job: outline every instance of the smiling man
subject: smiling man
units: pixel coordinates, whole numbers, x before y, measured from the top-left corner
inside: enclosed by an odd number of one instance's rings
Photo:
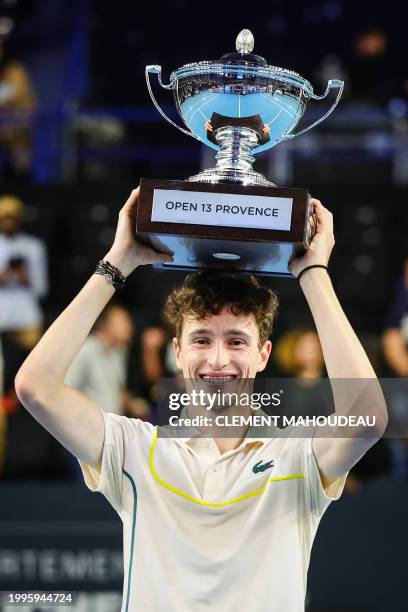
[[[234,437],[210,437],[198,434],[186,438],[158,437],[157,429],[145,422],[103,412],[95,402],[65,384],[65,375],[103,308],[126,278],[137,266],[171,259],[137,243],[134,232],[138,190],[134,191],[121,211],[114,244],[80,293],[55,321],[21,367],[16,379],[17,395],[34,417],[79,459],[89,489],[103,493],[120,515],[124,531],[124,583],[123,612],[208,612],[299,612],[303,610],[310,552],[318,524],[329,503],[340,496],[348,471],[383,433],[387,422],[386,408],[373,369],[338,302],[326,268],[334,242],[332,216],[317,200],[313,201],[318,230],[306,255],[291,262],[291,272],[298,278],[316,324],[332,386],[336,412],[347,414],[351,397],[344,397],[344,385],[336,385],[337,379],[371,380],[371,384],[360,386],[351,399],[352,405],[376,414],[376,427],[369,432],[364,427],[354,428],[349,436],[260,436],[246,430]],[[270,335],[277,304],[276,296],[250,275],[223,275],[199,273],[188,276],[182,287],[172,292],[166,303],[166,315],[175,327],[174,346],[177,362],[186,380],[213,389],[251,380],[266,366],[271,349]]]
[[[239,400],[252,395],[254,377],[266,367],[272,345],[269,339],[277,309],[278,301],[273,291],[261,286],[254,276],[210,270],[188,274],[181,287],[173,290],[166,300],[164,313],[169,325],[174,331],[173,344],[177,365],[182,371],[188,393],[193,401],[197,392],[203,400],[198,407],[196,401],[184,411],[190,416],[214,416],[214,420],[205,429],[206,437],[214,437],[220,453],[239,445],[245,433],[245,428],[234,427],[230,430],[216,425],[215,419],[224,416],[248,416],[253,412],[250,403],[236,405]]]

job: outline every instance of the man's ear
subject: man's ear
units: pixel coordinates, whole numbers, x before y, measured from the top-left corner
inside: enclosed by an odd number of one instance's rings
[[[261,348],[259,352],[259,360],[258,367],[257,371],[259,372],[264,370],[266,366],[271,352],[272,346],[272,342],[268,339],[263,346]]]
[[[176,360],[176,364],[179,369],[182,370],[181,359],[180,355],[181,353],[181,348],[180,343],[177,337],[173,337],[173,347],[175,354]]]

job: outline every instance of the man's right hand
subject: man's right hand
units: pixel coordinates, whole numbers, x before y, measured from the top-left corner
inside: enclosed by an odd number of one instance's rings
[[[140,187],[132,191],[129,198],[119,213],[119,217],[114,242],[111,248],[104,258],[118,268],[126,277],[138,267],[137,266],[158,263],[171,262],[173,258],[170,254],[160,253],[138,241],[136,235],[136,213]]]

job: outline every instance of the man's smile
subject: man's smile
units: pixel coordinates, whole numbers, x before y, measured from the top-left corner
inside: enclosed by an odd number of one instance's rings
[[[199,374],[199,378],[210,384],[214,384],[218,385],[222,384],[226,384],[230,382],[239,376],[235,374],[223,373],[210,373],[206,374]]]

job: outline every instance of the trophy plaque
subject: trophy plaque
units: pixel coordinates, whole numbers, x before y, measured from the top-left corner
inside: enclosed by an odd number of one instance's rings
[[[242,30],[236,40],[236,52],[225,55],[219,60],[186,64],[172,73],[168,86],[162,83],[160,66],[146,66],[147,86],[154,104],[166,121],[186,134],[216,150],[216,165],[183,181],[141,179],[136,225],[137,236],[161,252],[173,252],[173,262],[156,266],[168,269],[187,269],[220,268],[260,274],[289,276],[288,263],[293,253],[300,254],[307,249],[314,232],[314,223],[307,189],[279,187],[253,169],[254,155],[305,132],[322,122],[333,110],[340,99],[344,83],[339,80],[330,80],[323,96],[314,95],[312,84],[295,72],[268,65],[265,59],[253,53],[254,39],[250,30]],[[155,73],[162,88],[173,91],[176,108],[186,127],[180,127],[167,116],[157,102],[149,78]],[[310,100],[324,100],[333,89],[337,92],[330,109],[309,126],[294,132]]]

